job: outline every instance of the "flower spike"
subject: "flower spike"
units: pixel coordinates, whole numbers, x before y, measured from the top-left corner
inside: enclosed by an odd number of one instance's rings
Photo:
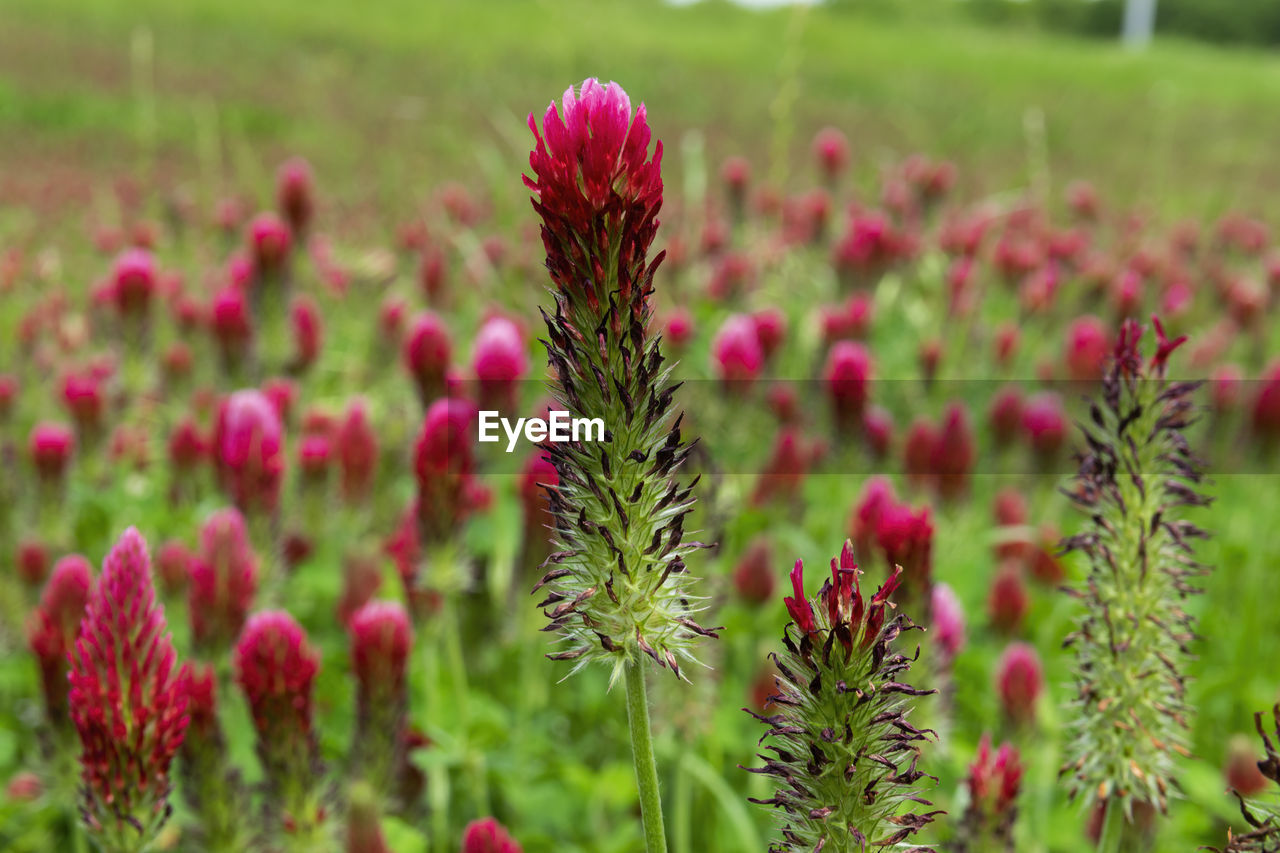
[[[936,692],[916,688],[902,681],[913,660],[895,649],[900,635],[917,627],[905,614],[894,613],[890,599],[902,572],[898,568],[873,596],[865,600],[860,590],[852,543],[847,540],[839,558],[831,561],[833,576],[811,602],[803,596],[803,567],[799,561],[791,574],[797,597],[784,600],[793,620],[784,631],[782,652],[771,655],[777,667],[776,694],[769,698],[779,712],[770,716],[749,712],[770,728],[762,739],[772,741],[760,756],[765,766],[749,770],[778,780],[773,798],[752,801],[782,810],[782,840],[770,846],[774,852],[887,849],[901,845],[930,823],[941,811],[909,812],[907,803],[932,805],[917,793],[916,783],[929,776],[917,768],[921,743],[935,737],[931,730],[917,728],[907,720],[914,698]]]
[[[147,849],[169,816],[170,766],[188,727],[185,665],[180,669],[161,606],[156,599],[146,543],[134,527],[128,529],[105,559],[100,580],[90,597],[71,659],[69,703],[71,718],[82,742],[82,812],[84,823],[106,853],[131,853]]]

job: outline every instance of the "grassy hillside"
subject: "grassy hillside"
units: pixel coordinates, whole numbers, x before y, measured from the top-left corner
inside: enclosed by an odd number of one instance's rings
[[[799,153],[813,130],[829,122],[850,131],[860,156],[875,161],[917,150],[962,161],[973,193],[1005,190],[1026,183],[1030,164],[1045,162],[1051,187],[1087,175],[1113,196],[1157,206],[1163,215],[1200,214],[1234,204],[1262,211],[1275,208],[1277,176],[1269,166],[1275,109],[1280,100],[1280,60],[1171,42],[1135,57],[1112,45],[973,29],[958,23],[859,17],[828,10],[751,12],[713,2],[678,8],[653,2],[431,3],[383,0],[373,8],[334,0],[260,3],[243,0],[7,0],[6,26],[0,32],[0,135],[10,170],[8,190],[26,189],[51,167],[115,165],[153,142],[163,164],[197,164],[208,181],[232,173],[251,183],[283,151],[302,151],[338,182],[401,203],[417,189],[447,179],[472,180],[477,170],[492,174],[524,149],[523,115],[569,83],[589,75],[618,79],[653,106],[658,129],[677,153],[685,130],[704,130],[712,163],[730,153]]]

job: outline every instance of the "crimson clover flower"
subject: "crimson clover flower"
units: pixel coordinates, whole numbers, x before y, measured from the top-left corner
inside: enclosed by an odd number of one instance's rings
[[[357,717],[355,741],[352,748],[353,763],[360,775],[380,794],[390,791],[404,759],[403,746],[407,729],[408,692],[407,665],[412,643],[412,631],[408,614],[399,603],[388,601],[372,601],[356,611],[348,624],[351,660],[357,683]]]
[[[917,627],[905,614],[895,613],[890,597],[898,587],[902,571],[898,567],[870,598],[862,596],[852,543],[847,540],[838,559],[831,560],[831,577],[812,600],[804,595],[803,564],[798,561],[791,573],[794,595],[784,600],[791,621],[783,631],[783,651],[771,655],[778,671],[775,694],[769,698],[778,713],[766,716],[747,710],[769,727],[762,767],[750,770],[778,780],[773,798],[752,801],[782,810],[782,840],[769,848],[773,851],[860,851],[898,846],[929,824],[939,812],[908,811],[907,803],[932,805],[918,795],[915,784],[928,775],[918,769],[919,743],[931,739],[933,731],[914,727],[908,719],[913,699],[936,691],[915,688],[902,680],[913,660],[895,649],[901,634]]]
[[[200,550],[191,561],[188,591],[188,599],[193,643],[202,653],[223,652],[238,638],[252,606],[258,583],[258,564],[251,545],[243,516],[235,508],[228,508],[212,513],[202,528]]]
[[[663,255],[647,260],[662,202],[661,143],[648,155],[651,134],[644,105],[634,110],[622,87],[589,79],[547,109],[540,132],[531,114],[529,122],[536,141],[525,183],[534,193],[555,301],[554,315],[544,311],[548,336],[544,343],[555,374],[552,395],[576,418],[599,418],[605,425],[604,442],[550,443],[543,448],[557,471],[557,486],[548,490],[559,549],[550,555],[540,587],[549,587],[541,606],[568,646],[555,659],[610,662],[615,681],[629,661],[645,656],[680,676],[680,659],[693,660],[692,645],[701,636],[715,635],[692,620],[699,608],[684,559],[703,545],[684,539],[684,521],[693,504],[692,485],[682,486],[674,475],[690,451],[670,413],[675,392],[656,337],[650,334],[652,277]]]
[[[218,413],[213,440],[217,469],[225,490],[238,508],[247,514],[259,509],[272,513],[277,507],[283,479],[284,466],[283,429],[278,410],[261,390],[248,389],[235,392],[222,402]]]
[[[235,677],[248,702],[257,736],[257,750],[267,778],[271,800],[284,826],[312,828],[322,820],[323,812],[315,797],[320,775],[320,761],[313,723],[312,691],[319,666],[319,654],[310,644],[304,629],[285,611],[262,611],[250,617],[234,650]]]
[[[1024,770],[1017,748],[1009,743],[1002,744],[997,751],[993,752],[989,735],[984,734],[966,780],[969,799],[953,848],[960,853],[971,851],[1003,851],[1010,853],[1015,849],[1013,832],[1017,814],[1017,800]]]
[[[542,237],[547,254],[547,268],[555,285],[571,299],[581,295],[593,312],[607,305],[615,289],[621,304],[633,306],[633,292],[647,290],[661,255],[646,268],[647,253],[657,229],[663,190],[661,174],[662,144],[658,139],[652,159],[648,154],[651,133],[643,103],[633,112],[630,100],[619,84],[587,79],[576,93],[572,86],[564,94],[559,111],[553,102],[544,114],[541,133],[531,113],[528,122],[537,143],[528,160],[533,176],[523,179],[536,196],[533,206],[543,220]]]
[[[65,728],[70,723],[68,701],[69,683],[68,679],[69,655],[75,644],[93,585],[92,569],[88,561],[79,555],[68,555],[57,562],[28,625],[28,643],[38,663],[48,723],[55,728]]]
[[[188,726],[185,666],[180,669],[161,606],[156,599],[146,542],[134,528],[128,528],[106,557],[100,581],[90,597],[71,659],[69,702],[71,718],[81,741],[82,811],[84,822],[102,849],[111,853],[146,850],[169,815],[170,767]]]

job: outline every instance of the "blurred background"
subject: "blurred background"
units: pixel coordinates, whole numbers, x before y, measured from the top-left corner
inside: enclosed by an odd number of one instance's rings
[[[962,160],[965,194],[993,193],[1040,181],[1052,186],[1085,173],[1121,204],[1159,195],[1161,208],[1174,215],[1244,206],[1261,212],[1276,198],[1276,171],[1268,167],[1280,66],[1266,51],[1280,36],[1280,6],[1263,0],[1161,0],[1155,18],[1156,41],[1143,52],[1121,49],[1121,0],[844,0],[803,8],[746,9],[721,2],[540,2],[430,3],[388,0],[374,4],[231,0],[5,0],[0,45],[0,134],[5,154],[0,199],[52,203],[59,193],[86,192],[77,176],[129,164],[180,178],[192,191],[213,192],[232,178],[252,185],[286,154],[304,152],[358,222],[362,210],[404,211],[422,186],[502,173],[513,194],[522,192],[509,167],[526,149],[525,115],[571,82],[592,74],[619,80],[651,105],[657,132],[673,151],[670,168],[681,174],[681,143],[692,130],[715,163],[731,152],[764,164],[777,184],[803,160],[807,140],[824,124],[846,128],[862,161],[882,162],[916,151]]]

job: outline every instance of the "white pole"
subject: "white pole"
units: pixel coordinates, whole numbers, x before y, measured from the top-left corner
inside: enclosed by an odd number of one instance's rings
[[[1122,40],[1125,47],[1134,50],[1140,50],[1146,47],[1151,40],[1154,28],[1157,0],[1126,0],[1123,22]]]

